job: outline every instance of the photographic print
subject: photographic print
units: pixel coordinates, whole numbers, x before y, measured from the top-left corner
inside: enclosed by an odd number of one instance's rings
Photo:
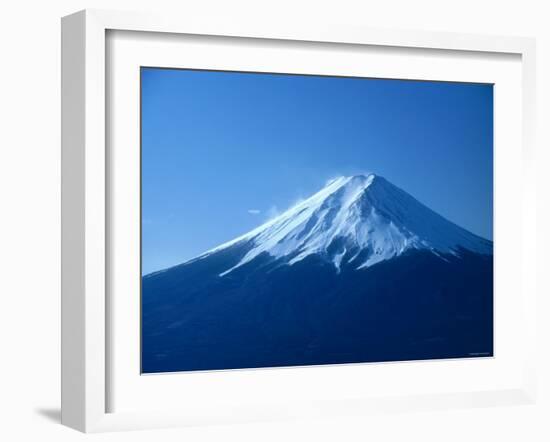
[[[493,357],[493,86],[489,84],[141,67],[141,368],[143,374],[194,371],[481,357]]]

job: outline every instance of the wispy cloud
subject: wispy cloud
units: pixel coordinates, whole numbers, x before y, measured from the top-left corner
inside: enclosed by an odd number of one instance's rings
[[[266,215],[266,219],[269,220],[270,220],[276,217],[281,213],[277,206],[275,205],[273,205],[267,210]]]
[[[336,175],[332,177],[325,181],[325,186],[327,186],[329,185],[338,179],[342,177],[342,175]]]
[[[257,215],[261,213],[261,210],[257,209],[248,209],[247,211],[248,213],[253,215]]]

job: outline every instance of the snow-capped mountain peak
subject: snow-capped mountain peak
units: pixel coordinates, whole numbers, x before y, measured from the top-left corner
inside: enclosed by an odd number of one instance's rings
[[[292,207],[280,215],[244,235],[210,250],[197,258],[200,259],[237,244],[248,243],[250,247],[242,259],[235,265],[219,275],[223,276],[250,262],[260,255],[266,253],[275,259],[284,259],[286,264],[292,265],[314,254],[333,264],[339,272],[344,263],[356,269],[367,268],[377,263],[394,258],[412,249],[425,249],[445,260],[445,255],[459,256],[464,249],[479,254],[492,254],[492,243],[465,230],[440,216],[405,192],[378,175],[368,174],[337,178],[328,182],[323,189]]]

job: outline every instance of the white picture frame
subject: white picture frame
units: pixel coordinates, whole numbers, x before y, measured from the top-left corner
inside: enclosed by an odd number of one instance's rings
[[[530,403],[535,400],[535,325],[537,289],[535,279],[535,198],[536,192],[534,172],[535,44],[534,39],[410,31],[395,31],[306,24],[298,27],[282,24],[234,22],[229,23],[186,17],[168,17],[122,12],[87,10],[62,18],[62,343],[62,424],[86,432],[162,427],[214,422],[241,422],[292,417],[367,413],[371,411],[394,411]],[[526,336],[523,381],[518,388],[468,391],[459,393],[434,393],[303,403],[275,404],[271,407],[259,407],[254,414],[245,406],[229,415],[209,418],[207,414],[188,417],[184,411],[130,412],[108,412],[107,395],[112,387],[107,376],[111,355],[106,331],[111,314],[107,300],[109,283],[106,264],[110,231],[107,227],[110,205],[107,169],[107,133],[106,35],[107,31],[138,31],[171,34],[283,40],[290,42],[337,43],[344,45],[365,45],[381,47],[418,48],[475,52],[481,56],[488,53],[514,54],[521,57],[522,90],[521,179],[522,186],[521,241],[521,284],[523,315],[520,324]]]

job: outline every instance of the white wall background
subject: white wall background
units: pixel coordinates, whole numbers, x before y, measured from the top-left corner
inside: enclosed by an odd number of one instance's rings
[[[74,441],[88,437],[59,425],[60,289],[60,17],[85,7],[136,10],[164,10],[179,14],[261,17],[270,17],[273,21],[334,22],[389,28],[401,28],[534,36],[538,39],[539,182],[541,191],[539,197],[539,263],[541,292],[550,296],[544,250],[549,244],[545,226],[550,226],[549,197],[549,172],[550,74],[550,12],[545,1],[527,0],[507,2],[488,0],[462,0],[453,2],[437,0],[396,0],[392,1],[344,0],[325,2],[318,0],[275,0],[267,2],[248,0],[195,0],[181,1],[153,0],[51,0],[13,0],[0,5],[0,275],[0,439],[7,441],[32,440]],[[542,295],[540,306],[540,400],[533,406],[384,415],[317,421],[242,425],[95,435],[93,440],[110,441],[188,440],[192,441],[369,440],[377,441],[402,440],[441,441],[483,440],[550,441],[550,350],[549,301]]]

